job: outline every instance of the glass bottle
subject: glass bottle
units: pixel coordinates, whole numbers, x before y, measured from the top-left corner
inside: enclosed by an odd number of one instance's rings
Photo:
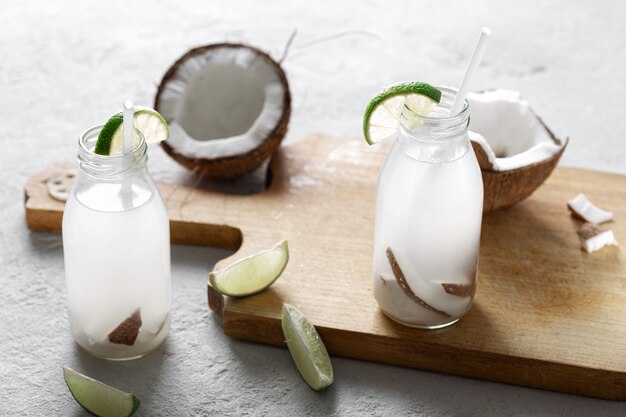
[[[392,319],[407,326],[430,329],[445,327],[458,321],[471,307],[475,293],[483,198],[483,184],[480,170],[467,133],[469,124],[469,107],[467,101],[459,114],[447,116],[457,91],[440,86],[442,93],[441,103],[426,117],[417,115],[405,106],[401,118],[401,128],[386,158],[379,176],[376,203],[373,288],[375,298],[383,312]]]
[[[77,343],[94,356],[114,360],[123,360],[141,357],[158,347],[168,334],[170,323],[170,248],[168,215],[163,201],[146,167],[147,157],[146,144],[140,132],[136,131],[140,141],[130,153],[104,156],[92,152],[102,125],[86,130],[79,139],[78,162],[78,173],[66,204],[62,226],[69,319],[72,333]]]

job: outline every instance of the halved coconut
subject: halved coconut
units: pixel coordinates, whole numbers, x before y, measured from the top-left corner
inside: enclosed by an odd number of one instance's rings
[[[170,140],[161,143],[166,152],[186,168],[198,170],[199,174],[214,178],[228,178],[240,176],[252,171],[277,150],[286,133],[291,110],[291,97],[286,76],[280,65],[266,53],[252,46],[240,44],[221,43],[194,48],[177,60],[163,77],[157,92],[154,106],[166,119],[170,126]]]
[[[471,118],[469,136],[481,168],[484,186],[484,200],[483,211],[488,212],[514,205],[531,195],[548,177],[556,166],[569,140],[560,140],[530,108],[527,101],[521,99],[519,92],[501,89],[477,93],[469,93],[467,99],[470,104]]]

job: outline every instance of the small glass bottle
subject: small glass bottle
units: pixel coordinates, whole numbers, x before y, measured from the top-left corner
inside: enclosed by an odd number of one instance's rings
[[[141,357],[158,347],[168,334],[170,323],[170,246],[168,215],[163,201],[146,167],[147,149],[143,136],[137,131],[140,141],[130,153],[104,156],[92,152],[102,125],[86,130],[79,139],[78,162],[79,170],[65,207],[62,227],[69,316],[71,329],[76,342],[94,356],[112,360],[123,360]]]
[[[445,327],[458,321],[471,307],[475,292],[479,244],[482,218],[483,186],[480,169],[468,137],[469,107],[467,101],[459,114],[447,116],[457,91],[440,86],[442,92],[441,103],[426,117],[417,115],[405,106],[401,118],[401,127],[381,170],[378,184],[376,206],[373,285],[375,298],[383,312],[392,319],[407,326],[430,329]]]

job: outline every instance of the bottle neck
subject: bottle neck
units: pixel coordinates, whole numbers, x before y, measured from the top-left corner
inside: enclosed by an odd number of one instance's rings
[[[405,106],[401,115],[401,121],[399,134],[396,143],[401,150],[410,157],[419,161],[435,163],[453,161],[463,156],[468,150],[470,145],[467,133],[469,124],[469,106],[466,100],[462,109],[458,114],[450,116],[449,112],[457,92],[450,88],[438,87],[442,93],[440,103],[426,116],[421,116]]]
[[[84,132],[79,139],[78,162],[79,168],[81,172],[95,179],[112,181],[121,180],[137,175],[145,170],[147,161],[147,147],[143,135],[139,131],[135,129],[135,136],[139,138],[131,152],[109,155],[99,155],[94,152],[96,142],[103,125],[99,125],[91,128]]]

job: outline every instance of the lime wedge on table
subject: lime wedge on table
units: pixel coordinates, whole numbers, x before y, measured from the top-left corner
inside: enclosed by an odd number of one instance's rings
[[[317,391],[325,389],[332,384],[334,379],[332,367],[328,353],[320,337],[315,328],[308,320],[303,313],[293,306],[288,304],[283,304],[281,324],[282,329],[288,348],[297,367],[303,378],[311,388]]]
[[[164,117],[155,110],[142,107],[136,107],[134,115],[134,127],[142,133],[147,144],[157,143],[169,139],[169,127]],[[120,112],[111,117],[103,127],[98,137],[94,152],[103,155],[109,155],[112,153],[118,153],[123,151],[123,114]],[[134,133],[133,146],[137,145],[139,141],[139,136]]]
[[[63,366],[63,374],[66,383],[76,401],[85,409],[95,415],[101,417],[127,417],[131,416],[136,412],[140,405],[140,400],[134,395],[117,389],[81,374],[67,367]]]
[[[209,274],[209,281],[212,287],[222,294],[235,297],[241,297],[255,294],[262,291],[268,287],[281,275],[287,264],[289,257],[288,245],[286,240],[283,240],[270,249],[259,252],[246,258],[240,260],[226,268]]]
[[[370,144],[377,143],[395,133],[399,127],[401,115],[405,105],[418,115],[427,116],[434,107],[441,101],[441,91],[427,83],[419,82],[407,82],[393,85],[380,92],[371,100],[366,108],[363,121],[363,130],[366,141]]]

